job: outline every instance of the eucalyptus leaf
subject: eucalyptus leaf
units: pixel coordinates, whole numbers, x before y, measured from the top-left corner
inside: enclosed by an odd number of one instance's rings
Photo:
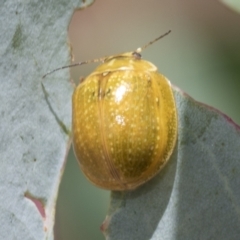
[[[41,1],[18,1],[8,0],[1,3],[0,14],[0,27],[1,31],[0,40],[0,91],[0,151],[1,155],[0,162],[0,239],[38,240],[45,239],[53,239],[53,229],[57,194],[66,156],[70,145],[71,125],[71,97],[73,88],[69,81],[70,77],[68,70],[57,72],[43,80],[42,76],[48,71],[60,66],[69,64],[70,60],[69,47],[67,41],[67,28],[75,8],[88,6],[92,1],[65,0]]]
[[[240,13],[240,1],[238,0],[219,0],[231,9],[239,13]]]
[[[175,87],[174,91],[178,114],[178,141],[173,154],[165,168],[155,177],[147,183],[133,191],[123,192],[112,192],[110,209],[102,227],[107,240],[120,240],[133,239],[144,240],[149,239],[160,240],[213,239],[224,240],[228,239],[235,240],[240,239],[240,141],[240,128],[227,116],[212,108],[195,101]]]

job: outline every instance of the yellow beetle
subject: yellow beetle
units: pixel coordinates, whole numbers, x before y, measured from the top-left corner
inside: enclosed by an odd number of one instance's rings
[[[100,59],[103,63],[97,67],[94,71],[75,88],[72,99],[72,111],[73,145],[75,153],[80,165],[80,167],[88,179],[97,186],[105,189],[122,191],[136,188],[150,179],[158,173],[167,162],[173,151],[177,136],[177,113],[173,94],[170,82],[161,74],[157,70],[156,66],[149,62],[141,59],[140,52],[149,45],[169,33],[168,32],[141,48],[135,51],[104,58]],[[73,65],[79,65],[87,62],[78,63]]]

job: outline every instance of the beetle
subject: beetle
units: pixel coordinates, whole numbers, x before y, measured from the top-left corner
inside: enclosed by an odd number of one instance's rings
[[[45,76],[57,70],[87,63],[101,61],[102,63],[87,77],[75,88],[72,98],[72,120],[73,142],[74,151],[83,172],[90,181],[97,186],[105,189],[122,191],[134,189],[146,182],[158,173],[165,165],[168,161],[172,153],[175,146],[177,135],[177,111],[171,85],[167,78],[157,71],[157,67],[151,63],[142,59],[140,52],[151,44],[170,33],[170,31],[135,51],[73,64],[56,69],[46,74]]]

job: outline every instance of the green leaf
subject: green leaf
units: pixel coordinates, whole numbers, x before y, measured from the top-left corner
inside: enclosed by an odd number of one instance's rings
[[[238,0],[220,0],[220,1],[231,9],[239,13],[240,13],[240,1]]]
[[[141,240],[152,239],[156,240],[179,239],[185,240],[190,239],[239,239],[240,233],[240,129],[230,118],[212,108],[197,102],[175,88],[174,93],[178,111],[178,142],[174,152],[167,166],[153,179],[134,191],[122,192],[112,192],[110,208],[106,220],[101,227],[107,239],[116,240],[136,239]]]
[[[0,162],[0,239],[18,239],[23,240],[38,239],[53,239],[53,229],[55,213],[55,205],[59,184],[64,166],[64,162],[70,145],[71,119],[71,97],[73,89],[70,83],[69,70],[61,71],[55,73],[42,80],[42,76],[48,71],[60,66],[69,64],[70,60],[69,47],[67,41],[67,28],[75,8],[87,6],[91,1],[86,1],[82,4],[79,0],[27,1],[8,1],[1,2],[0,15],[0,27],[1,31],[0,42],[0,79],[0,151],[1,155]]]

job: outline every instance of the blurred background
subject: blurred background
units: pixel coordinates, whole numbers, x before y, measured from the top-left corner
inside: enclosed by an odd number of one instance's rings
[[[172,0],[150,0],[146,1],[140,0],[123,1],[105,0],[96,0],[94,4],[83,10],[75,12],[69,26],[69,40],[71,44],[75,61],[82,61],[134,50],[160,35],[171,29],[173,33],[146,49],[143,53],[143,58],[155,64],[159,70],[163,74],[175,85],[198,101],[211,105],[231,117],[236,123],[240,124],[240,15],[225,6],[216,0],[195,1],[189,0],[176,1]],[[56,212],[56,240],[100,240],[105,239],[100,230],[100,226],[106,215],[108,209],[110,192],[97,188],[87,181],[79,169],[76,159],[71,150],[60,188]],[[86,76],[93,71],[96,65],[90,64],[71,69],[72,78],[78,83],[80,77]]]

